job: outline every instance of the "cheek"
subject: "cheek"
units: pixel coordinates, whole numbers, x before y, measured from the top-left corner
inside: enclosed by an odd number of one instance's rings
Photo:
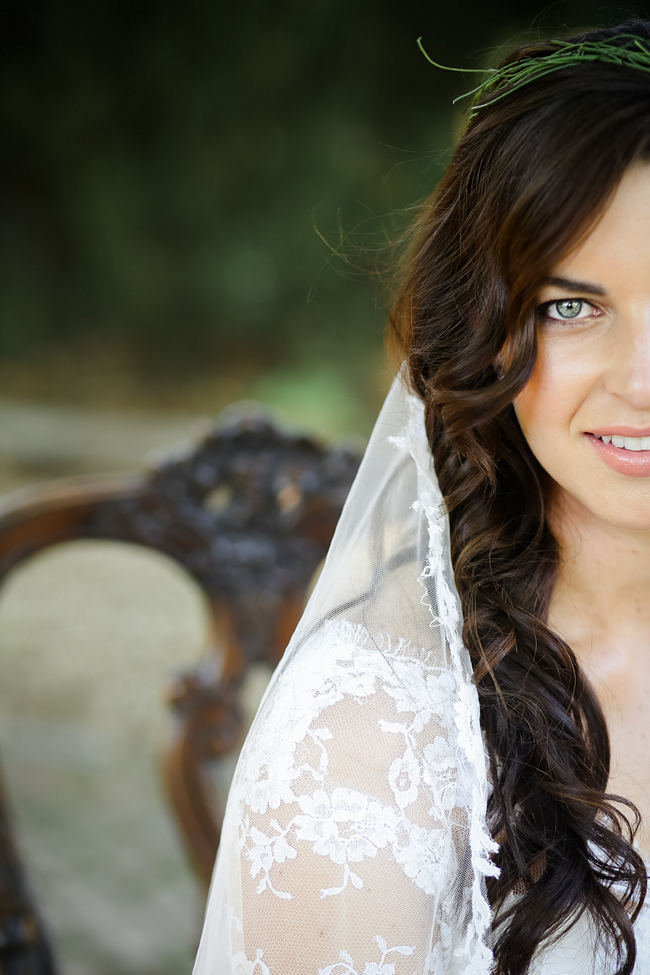
[[[557,434],[570,432],[570,426],[587,393],[589,381],[584,369],[584,362],[578,356],[570,354],[568,348],[559,349],[551,342],[549,347],[540,346],[535,366],[528,382],[515,399],[513,404],[517,418],[526,439],[535,454],[541,449],[545,451],[549,449],[554,453],[560,445]]]
[[[543,438],[548,427],[554,425],[558,411],[557,397],[555,396],[556,384],[553,380],[552,371],[538,358],[530,378],[513,402],[514,410],[523,433],[534,453],[534,443]]]

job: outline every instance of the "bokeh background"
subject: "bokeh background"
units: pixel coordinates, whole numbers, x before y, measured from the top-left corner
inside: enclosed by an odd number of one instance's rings
[[[437,71],[416,50],[418,35],[437,61],[470,67],[489,65],[502,44],[646,12],[643,4],[462,2],[442,4],[412,0],[328,0],[224,3],[68,2],[2,4],[0,287],[0,493],[68,474],[136,469],[150,451],[191,438],[197,421],[242,398],[262,401],[288,423],[331,438],[366,437],[389,378],[382,338],[400,237],[447,162],[464,110],[450,99],[473,86],[473,77]],[[0,754],[25,857],[65,973],[188,973],[200,923],[202,895],[185,861],[159,789],[155,756],[166,733],[164,694],[170,675],[195,659],[201,647],[205,611],[193,586],[164,560],[117,545],[76,544],[51,551],[18,570],[0,594]]]

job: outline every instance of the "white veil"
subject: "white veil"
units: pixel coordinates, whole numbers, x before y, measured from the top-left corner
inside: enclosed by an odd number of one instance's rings
[[[481,975],[491,969],[491,914],[485,891],[485,875],[497,873],[489,855],[497,849],[484,824],[488,782],[477,695],[468,654],[461,641],[461,613],[450,564],[448,523],[424,430],[423,407],[399,375],[388,394],[334,536],[325,565],[299,625],[267,689],[243,749],[233,781],[194,975],[423,975],[442,972]]]

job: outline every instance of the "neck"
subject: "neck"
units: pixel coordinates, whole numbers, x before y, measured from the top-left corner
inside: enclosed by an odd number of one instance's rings
[[[626,670],[638,662],[647,661],[650,643],[650,601],[648,595],[650,584],[650,532],[622,529],[587,517],[575,502],[570,499],[551,511],[551,527],[559,545],[560,561],[549,613],[549,624],[565,638],[587,670],[594,675],[622,667]]]

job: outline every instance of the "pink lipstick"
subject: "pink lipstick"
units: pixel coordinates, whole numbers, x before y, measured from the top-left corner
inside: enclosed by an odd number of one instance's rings
[[[650,437],[650,429],[636,430],[625,427],[612,427],[602,431],[596,431],[585,434],[599,456],[609,467],[622,474],[633,477],[650,477],[650,449],[633,450],[617,446],[612,442],[604,443],[601,437],[630,437],[635,438]]]

